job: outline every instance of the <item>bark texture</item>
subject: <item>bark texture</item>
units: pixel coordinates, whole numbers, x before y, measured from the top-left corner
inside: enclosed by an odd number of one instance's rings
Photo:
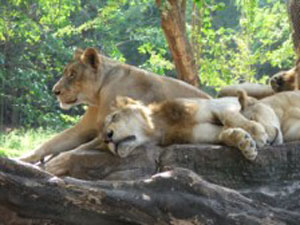
[[[0,225],[28,224],[75,225],[103,224],[107,225],[116,224],[163,224],[190,225],[194,224],[221,225],[247,224],[298,225],[300,220],[300,155],[299,151],[300,143],[289,143],[289,144],[261,149],[257,160],[253,163],[245,161],[238,150],[221,146],[191,145],[175,145],[164,149],[152,146],[138,148],[128,159],[122,160],[106,152],[88,151],[84,152],[80,151],[71,152],[72,157],[67,158],[69,162],[64,164],[69,175],[74,177],[58,178],[35,166],[0,157]],[[76,178],[83,178],[91,180],[81,180]]]
[[[192,50],[191,45],[187,37],[186,29],[185,24],[185,18],[186,0],[166,0],[162,1],[160,0],[156,0],[156,3],[160,10],[161,14],[161,26],[163,30],[168,43],[168,45],[172,55],[178,75],[178,78],[194,86],[199,87],[200,81],[198,76],[197,67]]]
[[[292,37],[295,51],[299,59],[300,55],[300,1],[298,0],[289,0],[288,9],[288,11],[292,27]]]

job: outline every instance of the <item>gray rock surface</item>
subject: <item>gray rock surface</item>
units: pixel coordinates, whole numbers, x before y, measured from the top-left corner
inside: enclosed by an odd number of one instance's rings
[[[199,224],[216,225],[239,224],[243,225],[270,224],[299,225],[300,217],[300,148],[300,143],[296,142],[278,146],[274,146],[260,149],[258,158],[253,162],[247,162],[236,149],[220,146],[198,145],[175,145],[164,148],[153,146],[146,146],[135,150],[132,155],[125,159],[120,159],[106,152],[93,151],[75,152],[64,165],[70,177],[58,178],[34,166],[5,158],[0,158],[0,216],[0,225],[33,224],[51,224],[55,225],[66,224],[150,224],[172,224],[180,225]]]

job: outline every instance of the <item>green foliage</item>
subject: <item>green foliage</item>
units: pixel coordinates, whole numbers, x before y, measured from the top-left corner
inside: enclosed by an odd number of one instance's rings
[[[196,2],[202,2],[202,13],[199,14],[202,16],[201,33],[197,33],[198,42],[201,46],[200,71],[199,71],[201,80],[204,84],[216,87],[216,88],[239,81],[260,82],[265,82],[267,76],[271,75],[279,69],[286,69],[292,66],[294,55],[293,48],[290,36],[290,31],[288,17],[286,9],[286,4],[279,1],[269,0],[260,6],[257,0],[237,0],[236,5],[240,13],[239,22],[238,27],[217,27],[212,16],[218,14],[218,10],[224,10],[224,3],[215,4],[210,1],[201,0]]]
[[[90,46],[97,47],[102,53],[120,61],[132,64],[152,71],[161,75],[175,75],[174,70],[166,41],[160,27],[160,16],[154,0],[34,0],[10,0],[0,5],[0,126],[51,127],[55,128],[68,126],[79,119],[73,116],[82,114],[82,106],[67,112],[60,110],[51,90],[53,85],[61,75],[64,66],[72,57],[72,53],[76,47],[84,48]],[[192,25],[192,1],[187,1],[187,28],[189,35],[194,41],[199,69],[199,75],[203,85],[213,86],[217,88],[241,80],[261,82],[266,79],[264,75],[270,75],[282,68],[289,68],[292,64],[294,54],[293,52],[287,13],[285,3],[274,0],[238,0],[234,1],[194,0],[198,8],[200,21],[196,30]],[[236,21],[224,26],[224,20]],[[232,11],[237,12],[232,16]],[[163,5],[168,1],[162,1]]]
[[[26,130],[22,129],[14,130],[8,133],[0,133],[0,156],[16,157],[21,155],[32,150],[44,142],[56,133],[57,133],[57,130],[49,129],[44,129],[40,128],[38,129],[32,129]]]
[[[0,124],[14,125],[43,126],[57,126],[59,122],[63,125],[59,120],[59,111],[51,92],[51,87],[57,76],[61,71],[65,62],[71,56],[71,50],[66,49],[64,42],[53,35],[53,30],[63,27],[70,24],[69,18],[70,14],[79,8],[79,1],[61,0],[50,1],[48,0],[32,1],[10,0],[5,5],[1,5],[2,19],[0,23],[0,44],[3,50],[0,54],[1,61],[0,78],[1,89],[0,100],[1,107],[0,114]]]

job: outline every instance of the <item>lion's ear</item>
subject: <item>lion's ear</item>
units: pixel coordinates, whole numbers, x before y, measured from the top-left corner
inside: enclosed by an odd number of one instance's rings
[[[98,69],[100,62],[99,56],[97,50],[94,48],[86,48],[84,52],[82,53],[81,58],[82,62],[88,65],[89,65],[95,69]]]
[[[139,101],[137,101],[129,97],[125,96],[117,96],[116,99],[115,103],[115,107],[120,108],[126,107],[126,106],[130,105],[139,104]]]
[[[83,55],[83,50],[81,48],[77,48],[73,54],[73,59],[76,60],[80,60],[82,53]]]
[[[241,106],[241,109],[244,110],[249,104],[248,100],[248,96],[246,92],[242,89],[238,90],[237,89],[237,94],[239,102]]]

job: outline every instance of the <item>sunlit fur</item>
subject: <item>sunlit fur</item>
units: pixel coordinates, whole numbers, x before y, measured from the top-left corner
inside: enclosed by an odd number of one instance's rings
[[[219,97],[230,96],[237,96],[237,91],[242,89],[246,92],[248,96],[254,97],[260,99],[273,95],[276,93],[286,91],[291,91],[299,88],[300,84],[300,79],[297,78],[300,76],[300,66],[299,59],[296,63],[296,66],[286,71],[281,71],[271,77],[268,85],[259,84],[253,83],[245,83],[233,85],[222,87],[218,95]]]
[[[239,113],[240,107],[237,99],[233,98],[213,99],[209,100],[193,99],[184,99],[168,100],[147,105],[127,97],[118,97],[114,106],[113,112],[107,116],[104,125],[104,137],[106,132],[112,134],[109,143],[110,150],[124,157],[130,154],[134,148],[144,143],[151,142],[163,146],[178,143],[198,143],[227,144],[239,148],[242,152],[244,156],[250,160],[254,160],[257,154],[256,149],[256,144],[263,145],[267,143],[267,135],[263,127],[259,124],[253,121],[249,121]],[[134,137],[135,138],[120,144],[118,140],[127,140],[127,137]],[[252,139],[252,133],[256,140]]]
[[[181,97],[210,98],[210,96],[198,89],[182,81],[164,76],[160,76],[133,66],[128,65],[108,58],[98,53],[96,49],[92,48],[87,48],[84,50],[77,49],[74,54],[73,59],[65,67],[62,78],[55,84],[53,91],[59,101],[62,108],[68,109],[75,105],[82,104],[87,105],[87,109],[81,120],[74,126],[55,136],[27,155],[21,157],[21,160],[28,162],[36,162],[48,155],[55,154],[74,149],[91,149],[98,148],[102,144],[98,134],[101,134],[105,117],[111,112],[110,108],[111,102],[115,100],[116,96],[121,95],[130,96],[147,104],[152,102]],[[60,160],[58,155],[56,161]],[[51,172],[55,172],[54,168]],[[61,158],[62,162],[65,159]]]
[[[300,140],[300,91],[288,91],[286,92],[282,92],[258,101],[247,96],[245,92],[240,92],[240,102],[242,106],[242,112],[247,118],[255,120],[262,124],[265,128],[269,136],[273,137],[277,136],[276,143],[280,143],[284,142]],[[273,129],[276,128],[281,132],[279,132]]]

